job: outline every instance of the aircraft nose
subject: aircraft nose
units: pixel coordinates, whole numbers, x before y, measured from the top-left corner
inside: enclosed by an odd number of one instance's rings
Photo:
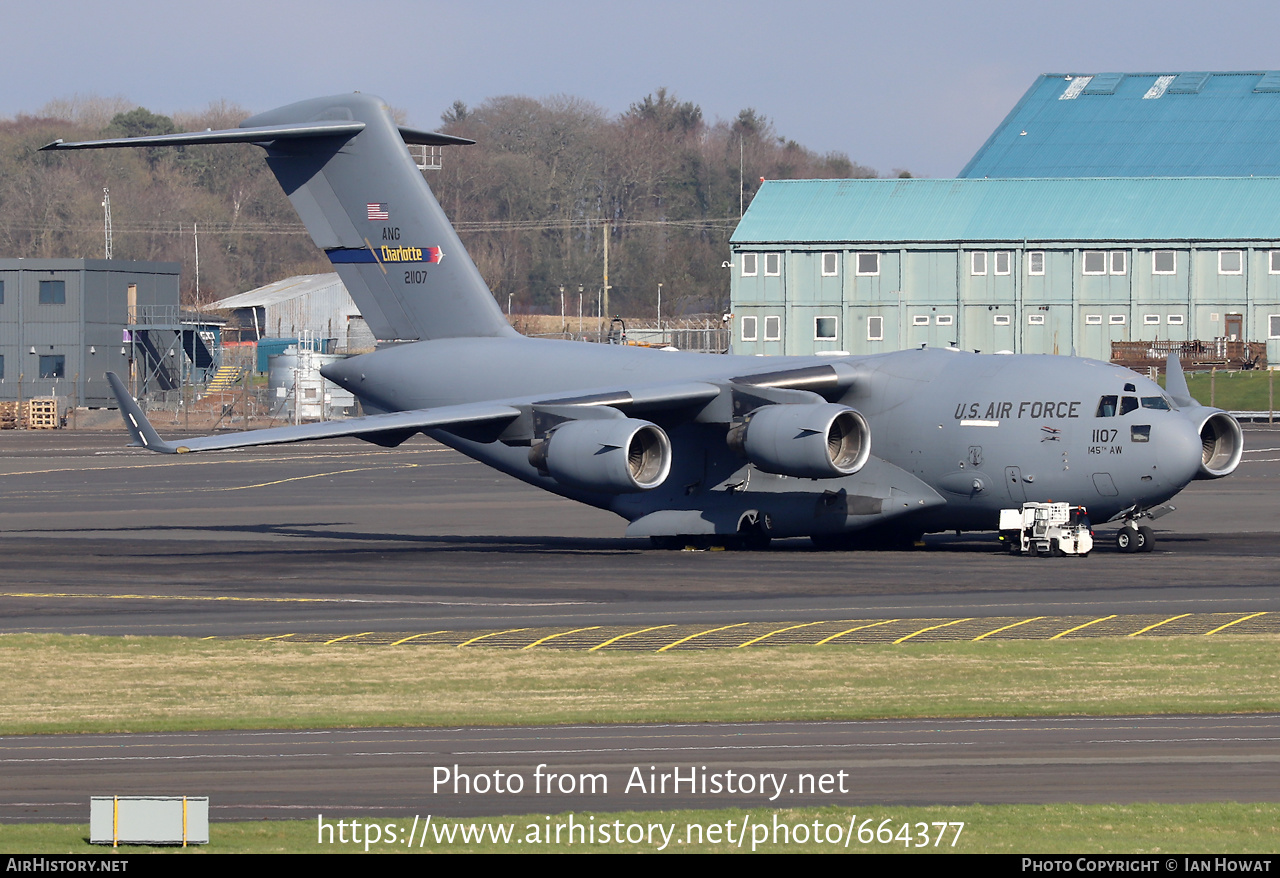
[[[1203,450],[1201,439],[1196,425],[1188,418],[1174,416],[1155,426],[1157,433],[1151,437],[1156,444],[1156,456],[1163,480],[1180,489],[1195,478],[1202,460]]]

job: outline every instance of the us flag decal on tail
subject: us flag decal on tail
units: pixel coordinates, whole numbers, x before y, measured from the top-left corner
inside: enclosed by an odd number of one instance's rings
[[[370,221],[385,221],[389,220],[389,214],[386,203],[367,203],[367,219]]]

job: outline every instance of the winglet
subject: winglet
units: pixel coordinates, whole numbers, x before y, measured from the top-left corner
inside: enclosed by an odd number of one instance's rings
[[[124,422],[133,439],[131,446],[144,448],[163,453],[177,453],[178,449],[164,442],[149,421],[120,378],[113,372],[107,372],[106,377],[117,399]]]
[[[1166,368],[1166,390],[1177,406],[1184,408],[1191,408],[1200,405],[1197,401],[1193,399],[1189,392],[1188,386],[1177,354],[1176,352],[1169,355]]]

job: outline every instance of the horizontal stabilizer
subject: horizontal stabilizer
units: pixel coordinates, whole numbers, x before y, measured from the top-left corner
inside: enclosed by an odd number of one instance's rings
[[[359,418],[201,437],[170,443],[161,439],[119,377],[108,371],[107,378],[119,403],[126,426],[133,437],[133,446],[170,454],[232,449],[330,438],[353,437],[377,441],[378,437],[437,428],[442,429],[488,422],[511,421],[520,415],[520,410],[501,403],[477,403],[375,415]]]
[[[386,342],[472,337],[502,338],[516,335],[433,194],[406,144],[440,146],[473,144],[470,139],[398,126],[382,99],[357,93],[303,101],[253,116],[234,129],[47,144],[45,151],[248,143],[265,149],[268,164],[317,246],[324,251],[375,337]]]
[[[77,142],[65,142],[59,139],[41,148],[42,151],[171,146],[236,143],[264,144],[279,141],[328,137],[352,137],[365,129],[366,123],[359,121],[324,121],[180,133],[164,135],[118,138]],[[405,144],[426,145],[470,145],[476,142],[470,139],[400,127],[399,131]]]

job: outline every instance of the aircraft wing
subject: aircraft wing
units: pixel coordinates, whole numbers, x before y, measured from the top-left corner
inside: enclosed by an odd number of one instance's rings
[[[772,403],[820,403],[824,400],[816,391],[848,386],[851,377],[827,364],[715,381],[667,382],[621,390],[478,402],[374,415],[358,418],[198,437],[171,443],[162,439],[117,374],[108,371],[107,377],[133,439],[132,446],[168,454],[198,452],[354,436],[383,446],[395,446],[417,432],[429,429],[442,429],[462,435],[481,433],[495,439],[509,425],[526,436],[539,415],[549,415],[552,423],[559,420],[601,417],[603,411],[628,412],[635,416],[698,406],[707,420],[726,424],[734,417],[730,407],[735,397],[744,393],[752,397],[751,407]]]
[[[169,444],[160,437],[119,377],[108,371],[107,376],[133,440],[132,445],[168,454],[221,450],[351,436],[363,438],[381,444],[394,444],[423,429],[456,427],[515,420],[521,413],[519,409],[499,402],[486,402],[376,415],[346,420],[274,428],[202,437]]]

